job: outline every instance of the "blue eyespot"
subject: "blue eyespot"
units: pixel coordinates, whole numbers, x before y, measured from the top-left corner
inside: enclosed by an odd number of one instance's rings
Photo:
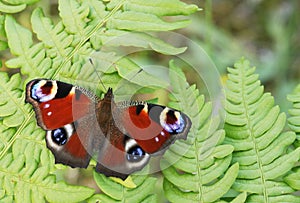
[[[57,128],[59,129],[52,130],[51,133],[51,137],[52,141],[58,145],[62,145],[66,144],[68,136],[67,137],[67,133],[65,129],[63,128]]]
[[[177,120],[172,123],[165,123],[165,125],[163,126],[166,131],[168,131],[168,132],[173,134],[180,133],[184,130],[185,126],[185,123],[181,115],[179,118],[179,120]]]
[[[127,160],[131,162],[137,162],[141,160],[145,156],[145,152],[140,148],[142,147],[137,146],[133,146],[133,147],[129,149],[126,155]]]

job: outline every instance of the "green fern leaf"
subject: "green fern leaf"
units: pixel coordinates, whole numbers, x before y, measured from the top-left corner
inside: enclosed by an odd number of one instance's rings
[[[240,170],[236,181],[233,186],[234,189],[241,192],[245,191],[251,194],[248,198],[246,202],[279,202],[284,199],[300,199],[291,194],[294,190],[285,183],[280,180],[294,165],[298,161],[300,154],[300,148],[290,152],[287,149],[294,141],[296,137],[293,132],[288,132],[282,133],[285,123],[286,118],[284,113],[280,113],[279,107],[274,105],[274,101],[269,93],[263,93],[263,86],[261,86],[257,75],[254,74],[255,68],[251,68],[248,61],[242,59],[232,68],[228,68],[229,73],[228,77],[226,93],[226,102],[225,106],[226,112],[226,121],[225,125],[226,135],[226,142],[233,145],[235,149],[233,156],[233,162],[238,162],[240,165]]]
[[[23,51],[29,49],[32,45],[32,34],[27,30],[21,27],[20,25],[16,24],[15,20],[10,16],[6,16],[5,29],[7,34],[8,33],[13,33],[11,37],[13,39],[17,41],[9,40],[8,43],[12,54],[16,55],[20,55],[25,52]]]
[[[300,100],[300,85],[298,85],[295,89],[293,93],[293,94],[288,95],[288,100],[293,103],[293,107],[289,111],[290,117],[288,118],[288,122],[290,127],[296,134],[296,139],[293,143],[295,147],[299,147],[300,145],[300,125],[299,121],[300,115],[300,104],[299,106]],[[293,169],[291,173],[287,175],[284,179],[287,184],[296,190],[300,190],[300,167],[298,166]]]
[[[0,116],[2,119],[3,125],[10,127],[14,127],[18,126],[25,120],[25,116],[29,110],[28,106],[24,106],[23,101],[24,103],[24,97],[22,97],[23,89],[23,84],[21,80],[21,78],[19,74],[17,74],[13,75],[10,79],[6,73],[0,72]]]
[[[25,129],[19,132],[19,136],[14,138],[15,139],[12,145],[11,150],[5,154],[1,153],[0,166],[0,187],[4,194],[0,199],[1,202],[7,199],[11,200],[11,202],[45,202],[46,200],[49,202],[74,202],[86,199],[92,195],[94,191],[89,188],[77,186],[69,186],[62,182],[56,182],[55,177],[50,173],[54,171],[54,158],[50,151],[45,148],[44,134],[41,129],[36,129],[35,121],[29,123]],[[11,137],[11,133],[15,131],[10,128],[7,128],[1,135],[1,139],[7,136]]]
[[[203,98],[195,88],[195,86],[188,87],[184,75],[181,70],[171,63],[170,78],[173,89],[170,106],[178,109],[182,109],[192,119],[192,125],[187,141],[178,141],[167,151],[161,163],[161,167],[165,169],[163,170],[164,180],[164,191],[167,198],[172,202],[213,202],[219,200],[230,188],[234,182],[238,172],[238,164],[234,164],[230,168],[231,156],[233,149],[232,145],[221,145],[225,137],[224,130],[218,130],[220,122],[220,118],[210,118],[212,108],[211,103],[205,103]],[[169,166],[171,162],[173,166]]]
[[[53,73],[52,69],[49,68],[52,66],[50,58],[47,58],[45,50],[43,49],[43,45],[40,43],[33,45],[32,38],[32,33],[28,30],[20,25],[10,16],[6,16],[5,23],[5,30],[7,34],[8,38],[8,44],[13,55],[17,56],[19,57],[11,59],[6,62],[7,67],[12,68],[16,68],[21,67],[21,74],[29,74],[35,77],[50,77]]]
[[[87,4],[82,4],[82,5],[75,1],[71,0],[62,0],[60,1],[59,2],[59,6],[60,16],[67,32],[70,33],[78,35],[84,37],[88,34],[89,30],[84,30],[87,26],[86,20],[88,19],[89,12],[89,8]]]
[[[15,132],[16,132],[16,129],[14,128],[6,128],[8,127],[3,124],[3,121],[0,121],[0,150],[1,154],[7,151],[8,150],[4,150],[10,147],[10,141],[13,137]],[[1,157],[4,155],[0,155]]]
[[[83,6],[86,3],[91,10],[89,18],[91,19],[91,25],[94,24],[98,24],[99,22],[103,22],[104,18],[107,16],[108,12],[106,9],[106,6],[103,4],[105,3],[104,1],[92,0],[86,0],[88,1],[83,1]]]
[[[0,4],[0,12],[7,13],[17,13],[25,9],[26,7],[26,3],[28,3],[23,1],[21,2],[15,2],[11,1],[4,3],[1,1]]]
[[[299,191],[300,189],[300,167],[295,167],[288,175],[284,177],[284,181],[291,187],[294,189]]]
[[[235,198],[230,202],[232,203],[236,203],[245,202],[247,197],[247,193],[245,192],[244,192],[240,194]]]
[[[174,55],[179,54],[185,51],[187,49],[184,47],[180,47],[178,48],[171,45],[158,38],[146,33],[138,32],[134,32],[128,33],[128,31],[119,30],[113,29],[105,31],[104,31],[97,35],[93,36],[92,35],[91,42],[94,48],[99,48],[103,45],[109,47],[130,46],[153,50],[157,52],[169,55]]]
[[[4,29],[4,23],[5,19],[4,15],[0,15],[0,51],[5,50],[8,46],[6,39],[6,37]],[[1,64],[0,62],[0,66],[2,66]],[[1,4],[0,6],[1,8]]]
[[[107,27],[111,29],[131,30],[134,31],[167,31],[181,28],[186,26],[190,23],[189,22],[188,20],[184,20],[170,23],[171,22],[167,22],[152,14],[143,13],[131,11],[128,11],[123,13],[119,12],[110,20],[107,23]]]
[[[289,110],[289,114],[292,116],[289,118],[288,117],[288,122],[290,127],[296,134],[295,146],[298,147],[300,146],[300,121],[299,123],[300,117],[300,104],[299,106],[300,100],[300,85],[298,85],[295,90],[293,94],[288,95],[288,100],[291,102],[293,102],[293,108]]]
[[[150,2],[144,1],[134,0],[130,0],[125,2],[124,6],[124,10],[128,10],[140,12],[144,12],[154,14],[160,16],[182,15],[188,15],[198,10],[198,7],[195,5],[188,5],[178,0],[167,1],[155,0]]]
[[[40,0],[3,0],[7,2],[8,2],[13,5],[24,4],[32,4]]]
[[[54,26],[50,19],[46,18],[43,13],[42,9],[38,8],[33,11],[31,18],[32,28],[33,30],[36,34],[39,40],[43,41],[44,45],[47,49],[48,54],[51,58],[60,57],[66,57],[71,53],[72,49],[71,44],[73,40],[73,36],[68,34],[65,30],[64,26],[62,23],[58,23],[58,24]]]
[[[92,200],[93,202],[97,201],[110,202],[126,202],[130,203],[149,202],[156,202],[156,196],[153,192],[156,184],[156,178],[150,177],[143,175],[131,175],[132,181],[137,185],[133,188],[129,188],[105,176],[105,175],[94,172],[94,178],[98,186],[104,194],[98,194],[92,197],[90,201]],[[147,168],[143,170],[147,170]]]
[[[5,194],[0,200],[2,202],[3,199],[8,199],[13,200],[10,202],[43,202],[46,200],[50,202],[73,202],[83,200],[92,195],[93,191],[92,189],[82,187],[74,186],[69,186],[61,182],[56,183],[54,175],[48,175],[49,171],[44,167],[38,167],[37,162],[34,167],[32,164],[28,164],[25,160],[24,156],[20,155],[19,154],[17,158],[13,153],[8,153],[4,158],[0,160],[1,165],[0,180],[1,186]]]

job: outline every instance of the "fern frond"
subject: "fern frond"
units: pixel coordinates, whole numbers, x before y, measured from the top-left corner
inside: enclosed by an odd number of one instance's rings
[[[156,184],[157,179],[153,177],[149,177],[144,175],[131,175],[130,177],[135,185],[134,187],[128,187],[128,185],[119,183],[112,179],[105,176],[105,175],[94,172],[94,178],[98,186],[104,194],[97,194],[93,196],[90,200],[92,202],[100,201],[101,202],[126,202],[130,203],[151,202],[157,202],[156,196],[153,192]]]
[[[289,114],[290,116],[288,119],[288,123],[290,127],[296,134],[296,138],[293,144],[294,144],[295,148],[300,146],[300,121],[299,123],[300,117],[300,85],[298,85],[295,89],[293,93],[287,96],[287,99],[293,104],[292,109],[289,110]],[[300,190],[300,167],[298,166],[294,168],[293,169],[284,179],[287,184],[296,190]]]
[[[65,27],[66,32],[70,33],[71,34],[75,34],[84,38],[90,31],[89,29],[85,29],[89,26],[86,22],[87,19],[88,21],[89,9],[88,4],[80,4],[79,2],[71,0],[67,0],[63,1],[60,1],[59,4],[60,17],[62,18],[62,22]],[[77,40],[81,40],[80,38]]]
[[[50,151],[45,148],[44,134],[42,130],[36,128],[35,121],[29,123],[25,129],[19,132],[19,136],[15,138],[15,140],[10,151],[4,154],[1,154],[0,165],[0,186],[4,195],[0,197],[0,201],[21,202],[73,202],[83,200],[92,195],[94,191],[89,188],[78,186],[71,186],[61,182],[56,182],[55,176],[50,173],[54,171],[54,158]],[[7,128],[4,132],[2,128],[1,139],[10,134],[15,130],[9,130],[12,128]]]
[[[46,52],[43,48],[43,44],[39,43],[34,45],[32,39],[32,33],[28,30],[17,23],[14,18],[10,16],[6,16],[5,23],[5,29],[7,36],[8,40],[8,44],[12,54],[19,57],[11,59],[6,62],[7,67],[12,68],[17,68],[22,67],[20,70],[22,74],[27,75],[25,74],[29,74],[35,77],[50,77],[53,73],[53,69],[49,69],[52,65],[51,59],[46,56]]]
[[[293,103],[293,108],[289,110],[289,114],[292,116],[289,118],[288,117],[288,122],[290,127],[296,134],[296,139],[294,143],[295,146],[298,147],[300,146],[300,108],[300,85],[298,85],[295,89],[293,94],[288,95],[288,100]]]
[[[294,165],[298,161],[300,154],[300,148],[290,152],[287,149],[294,141],[296,137],[293,132],[288,132],[282,133],[285,124],[286,118],[285,114],[280,112],[279,106],[274,106],[274,98],[268,93],[263,93],[263,87],[258,79],[258,75],[254,74],[255,68],[250,66],[247,60],[242,59],[235,64],[234,68],[228,68],[229,75],[228,76],[225,107],[226,111],[226,121],[225,125],[226,137],[226,142],[233,145],[235,149],[233,156],[233,162],[238,162],[240,166],[239,174],[233,186],[234,189],[241,192],[245,191],[251,194],[247,199],[247,202],[281,202],[280,200],[296,199],[300,200],[300,198],[292,195],[293,189],[284,182],[280,180]]]
[[[233,149],[232,145],[221,145],[225,137],[225,132],[222,130],[218,130],[220,122],[219,117],[211,118],[212,104],[204,102],[204,97],[199,95],[199,93],[194,86],[188,87],[183,72],[172,63],[170,65],[170,78],[173,89],[170,106],[180,109],[190,117],[192,121],[192,125],[187,141],[178,141],[167,151],[161,163],[161,167],[165,169],[163,170],[164,180],[164,191],[167,198],[172,202],[213,202],[221,199],[230,188],[234,182],[238,172],[238,164],[234,164],[230,168],[231,156]]]

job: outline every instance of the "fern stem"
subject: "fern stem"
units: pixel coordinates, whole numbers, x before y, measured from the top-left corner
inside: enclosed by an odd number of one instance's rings
[[[204,202],[203,195],[202,181],[201,169],[200,165],[201,161],[200,163],[200,157],[199,158],[200,154],[199,151],[200,151],[197,140],[195,137],[194,144],[196,151],[195,149],[195,154],[196,152],[195,156],[197,163],[199,163],[197,166],[198,179],[197,184],[198,182],[198,192],[199,190],[198,194],[198,198],[199,202]],[[195,133],[196,135],[196,132],[192,132]]]
[[[3,157],[11,147],[17,138],[28,124],[30,120],[34,113],[32,110],[29,114],[29,115],[25,121],[24,122],[23,121],[21,125],[12,137],[12,139],[10,139],[7,145],[5,145],[4,149],[1,151],[0,156],[0,161]]]
[[[256,155],[257,159],[257,163],[260,171],[260,175],[263,188],[263,190],[264,202],[266,203],[270,202],[268,200],[268,195],[267,190],[265,186],[266,185],[266,181],[264,175],[262,160],[261,160],[259,152],[255,138],[253,130],[253,125],[251,121],[249,110],[246,97],[244,96],[247,94],[246,91],[246,87],[245,80],[242,80],[242,96],[243,106],[245,110],[245,114],[247,119],[247,125],[250,130],[250,135]],[[246,78],[247,76],[245,72],[245,69],[243,69],[241,78]]]

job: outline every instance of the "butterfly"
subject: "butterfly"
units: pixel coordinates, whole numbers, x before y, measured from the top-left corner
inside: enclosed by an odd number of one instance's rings
[[[46,131],[46,144],[53,154],[55,158],[55,162],[64,164],[73,167],[87,168],[92,157],[98,161],[94,170],[107,176],[112,176],[124,179],[133,172],[141,170],[148,162],[151,156],[163,154],[168,147],[178,139],[186,139],[191,126],[191,121],[188,116],[181,112],[171,108],[159,105],[135,101],[115,102],[113,92],[110,87],[102,99],[100,99],[90,92],[83,88],[59,81],[44,79],[35,79],[27,83],[26,88],[26,101],[32,105],[36,114],[37,124]]]

